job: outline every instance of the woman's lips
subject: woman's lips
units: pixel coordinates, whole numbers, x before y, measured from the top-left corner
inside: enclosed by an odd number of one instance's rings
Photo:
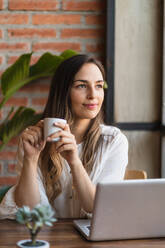
[[[92,110],[96,108],[97,108],[98,104],[84,104],[84,105],[87,109]]]

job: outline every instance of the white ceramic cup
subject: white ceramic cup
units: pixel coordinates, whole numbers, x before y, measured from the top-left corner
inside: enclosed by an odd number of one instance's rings
[[[46,141],[47,137],[48,137],[52,134],[58,132],[60,130],[62,129],[60,128],[55,126],[54,123],[59,122],[65,123],[66,125],[66,121],[65,119],[57,118],[45,118],[44,121],[44,138]],[[53,139],[51,140],[53,141],[57,141],[61,138],[55,138]]]

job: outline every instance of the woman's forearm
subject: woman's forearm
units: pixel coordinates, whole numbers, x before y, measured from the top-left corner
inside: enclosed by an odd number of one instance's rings
[[[96,187],[91,181],[88,175],[81,162],[80,160],[79,162],[74,165],[71,166],[72,175],[73,179],[73,184],[77,192],[83,208],[86,212],[90,212],[90,214],[93,210],[94,200],[95,199]]]
[[[37,180],[37,161],[29,161],[25,159],[24,160],[22,171],[20,176],[19,181],[16,187],[15,192],[15,201],[17,205],[17,206],[21,207],[24,205],[26,205],[32,208],[37,204],[40,203],[40,195]]]

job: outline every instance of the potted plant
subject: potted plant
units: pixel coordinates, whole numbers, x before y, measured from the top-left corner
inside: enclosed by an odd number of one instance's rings
[[[54,212],[50,206],[48,205],[44,206],[44,205],[37,204],[31,211],[30,208],[28,206],[24,206],[21,208],[19,208],[16,214],[16,219],[19,223],[24,224],[28,229],[30,234],[30,238],[32,239],[26,240],[22,240],[17,242],[17,246],[19,247],[28,248],[38,247],[39,248],[47,248],[49,247],[49,243],[47,241],[41,240],[36,240],[37,235],[43,226],[44,225],[52,226],[52,222],[54,222],[58,220],[53,217],[54,216]]]

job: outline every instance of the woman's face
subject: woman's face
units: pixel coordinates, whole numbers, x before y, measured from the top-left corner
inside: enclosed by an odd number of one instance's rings
[[[92,119],[96,117],[100,110],[103,102],[104,96],[104,92],[103,88],[104,82],[102,74],[99,68],[93,63],[85,63],[77,73],[75,76],[73,84],[71,88],[71,90],[70,94],[72,110],[74,117],[75,120],[84,119]]]

